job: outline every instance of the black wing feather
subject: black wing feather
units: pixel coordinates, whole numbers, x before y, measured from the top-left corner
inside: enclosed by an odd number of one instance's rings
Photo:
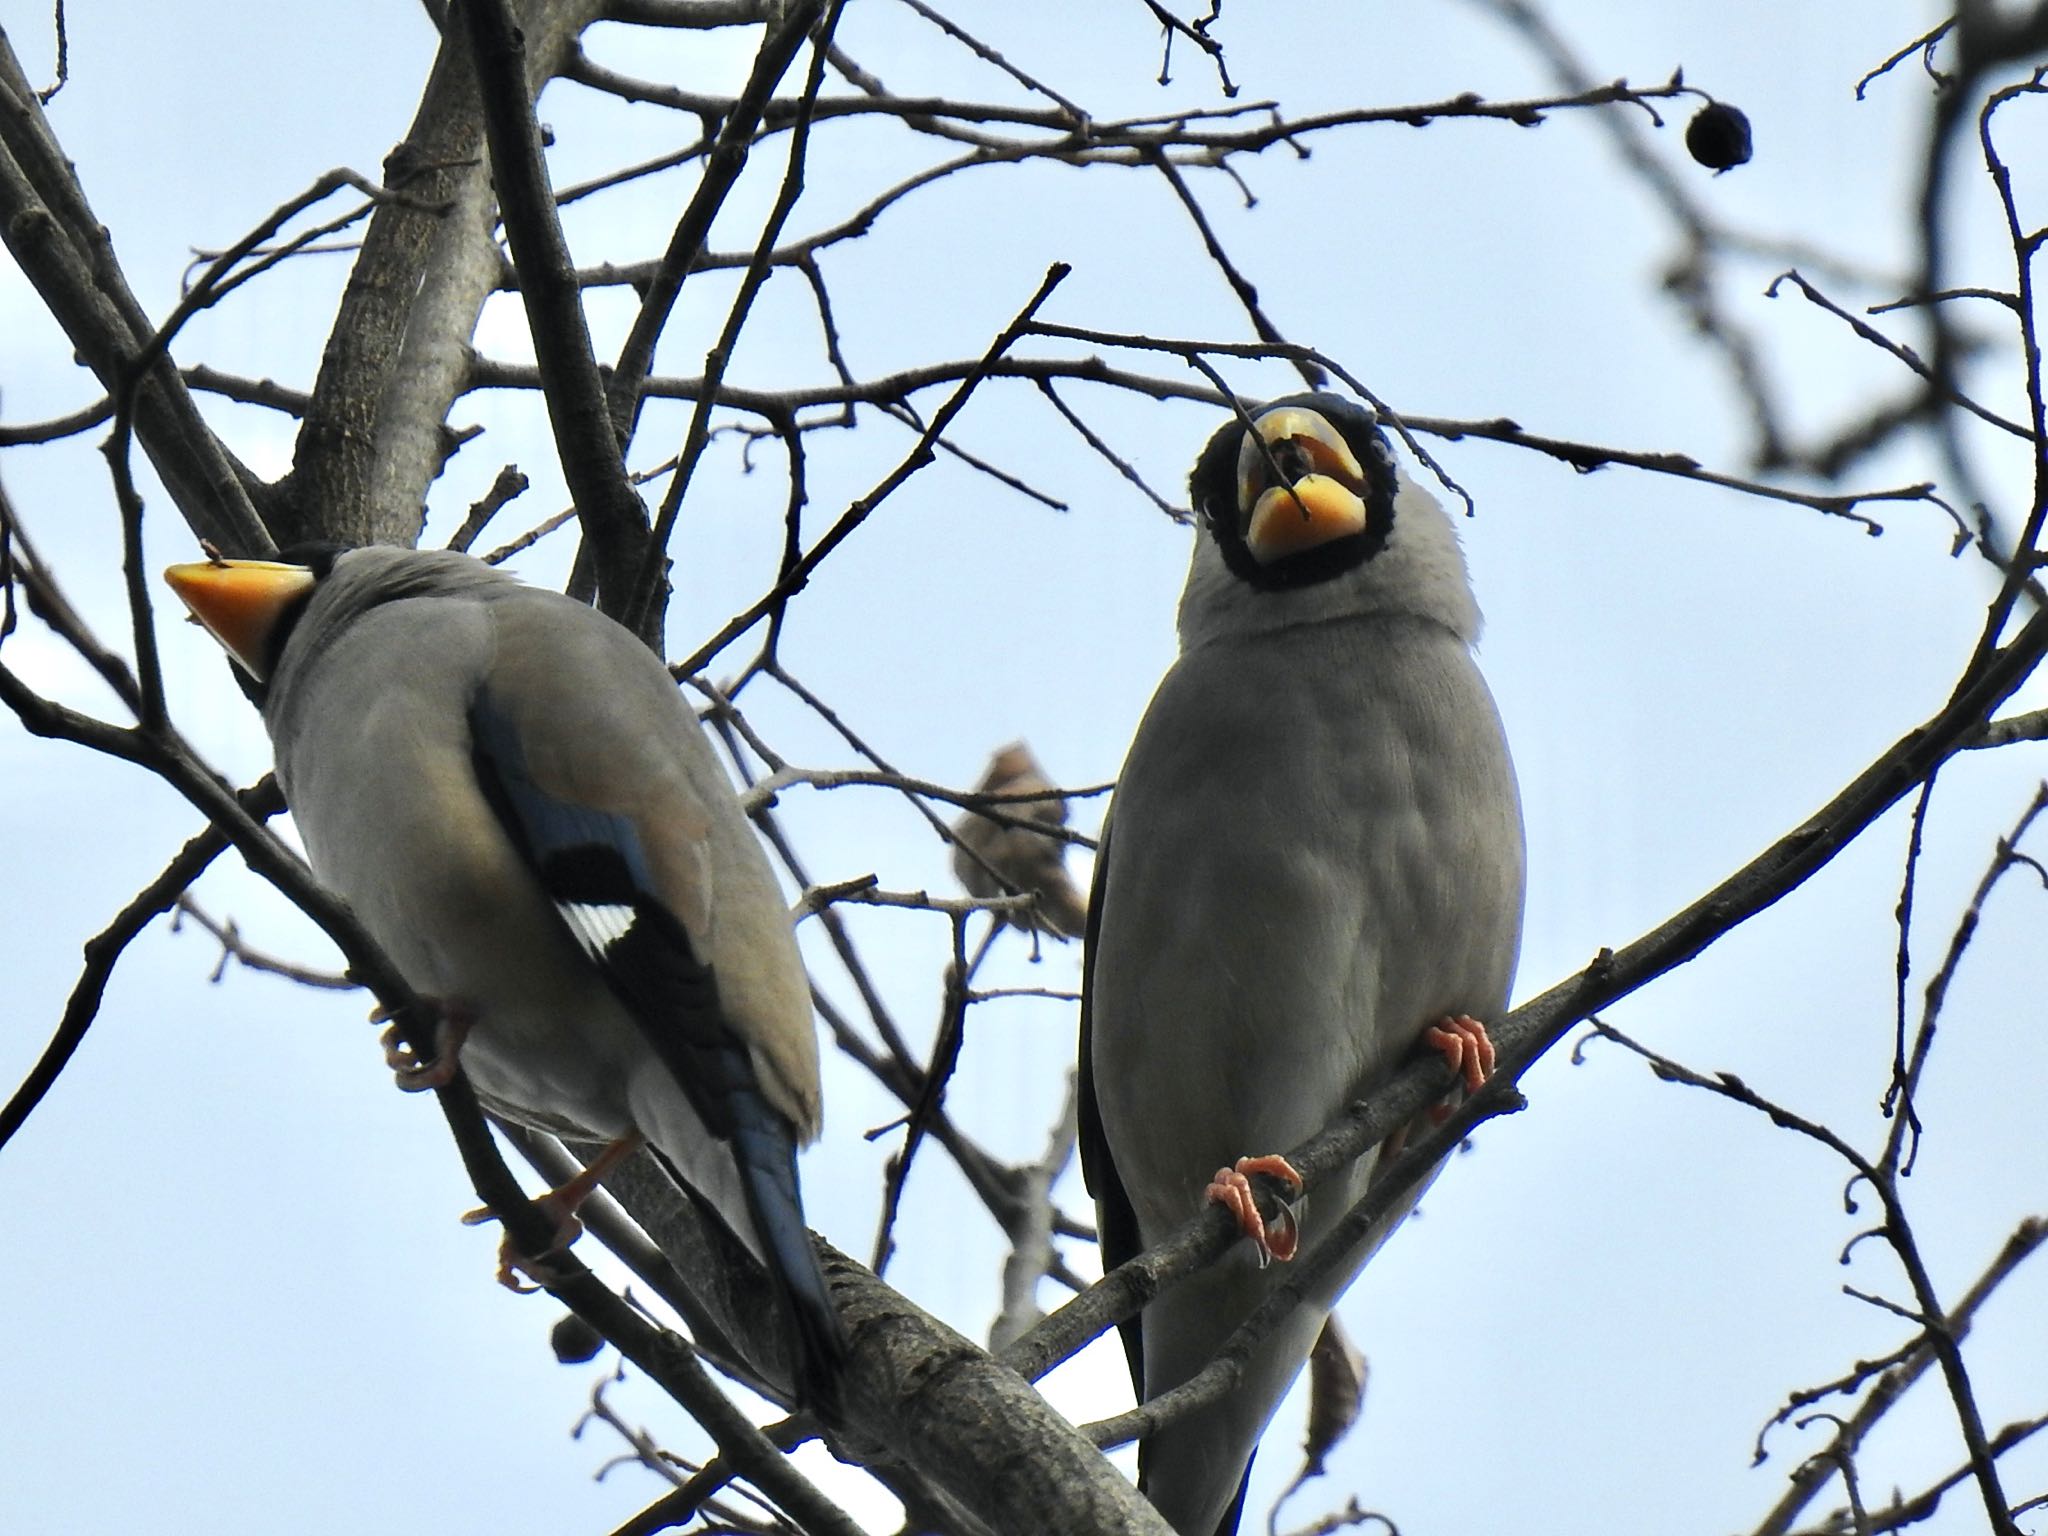
[[[1103,1129],[1095,1087],[1092,1046],[1093,979],[1109,863],[1112,813],[1105,818],[1098,842],[1084,932],[1082,999],[1080,1007],[1078,1078],[1078,1147],[1085,1186],[1098,1203],[1100,1256],[1105,1274],[1142,1251],[1135,1212],[1117,1173]],[[1145,1398],[1141,1314],[1118,1325],[1132,1381],[1141,1402]]]

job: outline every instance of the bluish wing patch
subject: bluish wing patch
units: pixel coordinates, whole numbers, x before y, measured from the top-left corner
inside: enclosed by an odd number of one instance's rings
[[[550,898],[577,945],[600,971],[672,1070],[713,1134],[729,1138],[733,1131],[732,1094],[757,1094],[745,1048],[723,1019],[711,970],[696,957],[687,932],[658,898],[633,818],[560,797],[534,778],[515,724],[481,688],[469,707],[473,763],[482,791]]]
[[[654,899],[653,885],[637,830],[629,817],[556,796],[534,780],[515,726],[493,703],[487,690],[479,690],[470,708],[473,764],[484,795],[544,886],[581,948],[601,967],[608,963],[610,950],[630,931],[638,906]]]

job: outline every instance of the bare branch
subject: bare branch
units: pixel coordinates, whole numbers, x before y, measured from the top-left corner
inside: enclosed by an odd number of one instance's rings
[[[931,461],[938,436],[965,405],[978,385],[995,370],[996,363],[1028,326],[1038,310],[1070,270],[1065,264],[1055,264],[1032,298],[991,345],[978,366],[971,370],[937,413],[904,461],[869,493],[854,502],[768,594],[728,622],[719,632],[674,669],[681,676],[700,671],[719,652],[806,583],[811,572],[908,478]]]
[[[199,906],[188,891],[179,895],[173,904],[172,933],[179,932],[182,919],[188,917],[220,943],[220,954],[209,980],[218,985],[224,978],[230,961],[250,970],[275,975],[303,986],[325,990],[358,990],[361,984],[345,974],[312,968],[277,958],[247,945],[233,919],[217,921]],[[268,787],[280,810],[283,804],[272,780],[267,778],[258,788]]]
[[[147,353],[154,329],[126,284],[103,226],[95,217],[4,34],[0,34],[0,239],[110,396],[134,381],[137,430],[148,454],[183,513],[203,535],[228,548],[261,550],[270,547],[256,509],[257,482],[208,429],[171,361]]]
[[[421,524],[423,498],[450,451],[443,428],[449,408],[466,383],[471,338],[483,303],[498,284],[505,261],[489,230],[490,194],[475,73],[460,28],[445,36],[406,138],[385,158],[383,182],[415,194],[419,204],[386,203],[373,215],[331,331],[296,447],[290,495],[274,513],[280,543],[325,539],[350,544],[416,541]],[[601,8],[596,0],[522,0],[520,21],[532,91],[559,67],[565,51]],[[442,215],[423,211],[430,205],[446,205]]]
[[[1911,348],[1897,342],[1839,306],[1793,268],[1781,274],[1766,287],[1766,296],[1776,298],[1783,283],[1792,283],[1808,301],[1844,322],[1858,337],[1892,356],[1939,391],[1945,391],[1951,402],[1994,427],[2017,437],[2031,440],[2031,429],[1997,414],[1957,390],[1953,382],[1941,380]]]
[[[889,1165],[874,1251],[873,1270],[881,1276],[893,1249],[893,1230],[903,1192],[915,1155],[943,1104],[945,1092],[957,1068],[964,1043],[969,984],[986,957],[1001,926],[999,922],[990,924],[970,957],[965,946],[966,913],[951,914],[952,957],[944,973],[941,994],[941,1015],[934,1033],[930,1062],[925,1067],[918,1095],[906,1119],[904,1143]]]
[[[1948,77],[1937,71],[1932,62],[1935,49],[1955,24],[1951,17],[1907,44],[1874,67],[1858,80],[1855,89],[1856,98],[1863,101],[1868,86],[1916,51],[1920,53],[1926,74],[1938,86],[1948,85]]]
[[[447,548],[466,552],[499,510],[529,489],[529,480],[513,465],[505,465],[499,472],[485,496],[472,504],[462,523],[451,537]]]
[[[28,1076],[0,1112],[0,1149],[20,1130],[72,1059],[97,1015],[106,986],[125,949],[150,921],[172,909],[192,882],[230,845],[218,830],[210,826],[187,841],[162,872],[141,891],[106,928],[85,944],[85,967],[64,1008],[55,1034]],[[251,817],[268,817],[283,809],[283,802],[273,779],[267,778],[237,797]]]
[[[990,1350],[1000,1355],[1045,1315],[1037,1300],[1038,1282],[1058,1271],[1058,1256],[1053,1245],[1055,1226],[1051,1189],[1074,1156],[1078,1126],[1078,1078],[1070,1072],[1062,1106],[1048,1134],[1044,1150],[1037,1160],[1020,1170],[1021,1184],[1013,1218],[1002,1223],[1011,1249],[1004,1262],[1000,1308],[990,1330]],[[969,1001],[978,1001],[995,994],[970,994]]]
[[[1913,1096],[1934,1043],[1940,1013],[1955,974],[1976,931],[1990,893],[2007,872],[2023,865],[2042,874],[2041,865],[2017,853],[2017,845],[2035,820],[2048,808],[2048,784],[2044,784],[1997,847],[1954,931],[1941,963],[1926,985],[1922,1012],[1909,1059],[1903,1053],[1896,1062],[1894,1082],[1886,1097],[1887,1112],[1898,1106],[1883,1158],[1885,1168],[1910,1174],[1913,1148],[1917,1146],[1919,1123],[1912,1109]],[[1902,952],[1900,967],[1901,1003],[1903,1007],[1904,957]],[[1901,1013],[1899,1047],[1904,1048],[1903,1017]]]
[[[770,269],[769,257],[803,187],[805,160],[809,145],[810,119],[807,110],[797,121],[783,181],[718,340],[705,359],[707,394],[698,400],[638,578],[634,612],[646,623],[657,610],[655,596],[661,585],[660,563],[666,554],[683,499],[707,441],[710,404]],[[753,79],[764,95],[814,20],[816,3],[797,4],[764,49]],[[815,102],[822,79],[825,47],[842,11],[844,0],[830,0],[824,7],[804,98],[807,105]],[[627,357],[621,358],[636,413],[641,398],[638,387],[651,363],[654,334],[649,333],[644,358],[632,353],[633,341],[629,337]],[[697,243],[676,254],[680,268],[686,268],[703,236],[698,230]],[[742,144],[729,174],[736,179],[746,155]],[[650,305],[644,304],[635,326],[648,319]],[[714,180],[709,166],[699,199]],[[665,304],[656,313],[655,330],[668,311]],[[678,227],[677,242],[686,239],[686,227]]]
[[[478,79],[484,127],[507,237],[518,274],[561,466],[596,561],[603,607],[651,640],[651,632],[632,624],[635,585],[650,548],[647,512],[628,479],[582,308],[580,290],[557,215],[527,85],[526,43],[510,0],[462,0],[457,8],[464,22]]]
[[[1923,1337],[1913,1340],[1877,1365],[1884,1372],[1849,1419],[1839,1421],[1830,1447],[1794,1468],[1786,1494],[1757,1527],[1752,1536],[1785,1536],[1798,1516],[1880,1420],[1936,1360],[1935,1352]],[[2032,1216],[2021,1223],[1950,1313],[1949,1325],[1958,1341],[1966,1337],[1979,1307],[2019,1265],[2048,1240],[2048,1220]],[[1851,1375],[1819,1388],[1796,1394],[1765,1427],[1786,1421],[1798,1409],[1836,1391],[1855,1389],[1870,1373],[1860,1365]],[[1761,1432],[1756,1459],[1764,1459]]]
[[[610,389],[613,414],[623,442],[631,440],[639,412],[642,385],[651,368],[656,345],[685,277],[700,260],[712,221],[745,167],[771,93],[825,7],[820,0],[807,0],[789,7],[774,31],[765,38],[744,92],[715,115],[723,125],[706,159],[703,177],[672,234],[667,251],[642,284],[642,304],[614,367]],[[763,246],[772,250],[779,217],[765,231]],[[801,151],[793,152],[792,168],[801,167]],[[807,104],[815,99],[815,83],[804,96]],[[807,127],[810,113],[805,109],[800,120]],[[744,315],[745,305],[738,305],[734,313]],[[763,259],[758,251],[750,266]]]

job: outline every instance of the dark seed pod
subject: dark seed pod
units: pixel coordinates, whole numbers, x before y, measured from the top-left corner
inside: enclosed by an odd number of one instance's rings
[[[1718,101],[1710,101],[1690,120],[1685,133],[1686,148],[1696,162],[1719,173],[1750,161],[1752,154],[1752,134],[1748,118],[1740,109]]]
[[[565,1315],[555,1324],[550,1333],[550,1343],[557,1360],[564,1365],[583,1364],[595,1357],[606,1343],[603,1336],[590,1324],[571,1312]]]

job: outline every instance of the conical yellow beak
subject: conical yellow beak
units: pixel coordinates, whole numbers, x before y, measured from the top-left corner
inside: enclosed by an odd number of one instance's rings
[[[1366,504],[1357,493],[1331,476],[1313,475],[1295,481],[1290,487],[1274,486],[1263,492],[1257,500],[1245,536],[1246,545],[1261,564],[1268,564],[1289,555],[1358,533],[1367,525]]]
[[[316,577],[308,567],[269,561],[222,560],[170,566],[164,578],[189,609],[253,679],[263,681],[273,660],[270,643],[282,611],[315,584]]]
[[[1247,549],[1261,565],[1363,531],[1369,514],[1362,493],[1367,483],[1363,468],[1335,428],[1317,412],[1297,407],[1286,407],[1267,412],[1256,421],[1257,439],[1248,433],[1240,449],[1238,468],[1239,508],[1249,514],[1244,536]],[[1274,449],[1285,444],[1295,462],[1305,462],[1309,470],[1286,484],[1275,483],[1268,463]]]

